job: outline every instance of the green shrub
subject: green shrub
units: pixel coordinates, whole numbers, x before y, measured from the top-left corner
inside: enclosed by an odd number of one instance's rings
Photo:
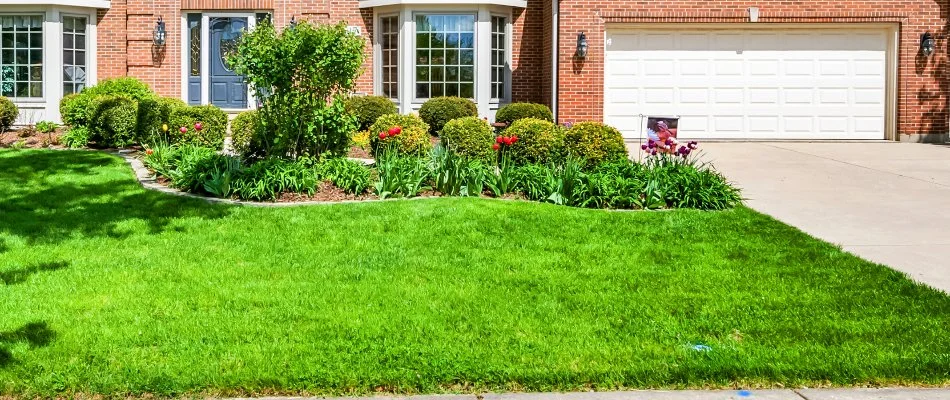
[[[627,159],[628,153],[621,133],[614,128],[597,122],[583,122],[575,125],[565,133],[565,147],[569,154],[586,160],[586,166],[590,167],[609,162]]]
[[[257,98],[263,102],[260,111],[263,129],[259,132],[266,157],[298,158],[303,156],[318,157],[328,154],[345,154],[351,133],[356,129],[356,118],[346,112],[344,97],[353,89],[362,70],[366,42],[363,38],[347,31],[346,24],[317,24],[301,21],[292,29],[276,29],[267,21],[262,21],[255,29],[242,35],[235,54],[229,59],[236,73],[245,77],[250,86],[258,89]]]
[[[495,118],[496,122],[504,123],[509,125],[515,121],[528,118],[540,119],[546,121],[553,122],[553,113],[546,105],[533,103],[513,103],[502,107],[497,112]]]
[[[60,107],[61,119],[65,125],[74,127],[87,125],[88,121],[87,111],[89,103],[93,96],[89,95],[84,95],[77,93],[73,93],[62,98],[60,102]]]
[[[260,152],[260,144],[255,144],[254,141],[259,139],[258,131],[261,127],[260,116],[258,110],[251,110],[240,113],[237,117],[231,121],[231,128],[232,146],[235,152],[246,158],[253,158],[256,153]]]
[[[669,208],[691,208],[707,210],[718,210],[731,208],[741,203],[741,194],[740,190],[731,185],[722,175],[707,165],[696,162],[693,158],[664,154],[648,158],[646,162],[644,197],[658,199],[653,202]]]
[[[465,158],[487,161],[491,160],[494,155],[492,148],[494,141],[494,130],[487,122],[477,117],[466,117],[449,121],[442,130],[441,138],[446,147],[455,153]]]
[[[71,148],[82,148],[87,146],[90,139],[91,134],[88,127],[82,126],[75,126],[69,128],[60,139],[61,143],[65,146]]]
[[[147,98],[139,101],[139,116],[137,130],[137,138],[140,143],[155,143],[159,141],[166,141],[172,128],[171,121],[171,116],[174,111],[188,107],[184,101],[174,98]],[[167,131],[163,128],[168,127]]]
[[[39,121],[35,126],[36,130],[41,133],[51,133],[55,131],[59,126],[59,125],[54,122],[50,121]]]
[[[190,145],[182,145],[177,147],[173,154],[172,169],[168,171],[168,177],[171,182],[171,186],[187,191],[197,193],[202,193],[204,184],[208,177],[216,162],[217,153],[212,149],[200,146]]]
[[[94,86],[85,88],[82,92],[82,95],[87,96],[94,97],[102,95],[110,95],[126,97],[138,101],[157,98],[157,96],[148,85],[133,77],[121,77],[103,80]]]
[[[380,116],[391,114],[397,114],[398,110],[395,103],[391,99],[381,96],[351,96],[346,101],[346,108],[349,113],[356,116],[358,125],[357,130],[363,131],[369,129],[376,121]]]
[[[0,97],[0,133],[8,131],[16,121],[19,115],[19,109],[11,100],[5,97]]]
[[[371,170],[367,166],[360,162],[341,157],[326,159],[318,165],[318,170],[321,177],[325,180],[329,181],[339,188],[350,194],[363,194],[372,184]]]
[[[169,116],[170,140],[174,143],[200,146],[217,150],[222,148],[226,134],[228,118],[225,112],[211,104],[203,106],[192,106],[174,109]]]
[[[371,148],[374,155],[378,157],[383,140],[379,137],[381,133],[387,133],[391,128],[400,127],[402,131],[397,137],[386,139],[387,143],[394,140],[396,148],[399,153],[407,155],[423,155],[428,153],[431,149],[431,140],[429,134],[429,126],[418,117],[411,115],[391,114],[380,117],[371,127],[369,131]]]
[[[477,106],[470,100],[457,97],[436,97],[425,102],[422,106],[419,112],[421,119],[429,125],[429,133],[433,135],[439,135],[445,125],[452,120],[465,117],[473,117],[477,116]]]
[[[99,147],[123,147],[132,144],[135,138],[137,123],[138,105],[136,101],[126,97],[107,95],[101,95],[92,98],[88,105],[87,114],[89,119],[90,139],[96,142]]]
[[[552,122],[531,118],[526,118],[514,122],[505,132],[505,136],[515,136],[519,139],[510,148],[511,160],[517,165],[554,162],[559,161],[564,157],[564,135],[563,130]]]

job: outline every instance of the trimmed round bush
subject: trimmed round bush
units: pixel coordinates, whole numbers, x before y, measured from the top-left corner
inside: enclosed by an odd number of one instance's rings
[[[505,136],[518,136],[518,141],[511,146],[510,151],[512,161],[519,165],[545,163],[560,160],[564,154],[564,135],[563,130],[552,122],[533,118],[526,118],[515,121],[504,131]]]
[[[139,101],[158,97],[147,84],[135,78],[129,77],[121,77],[100,81],[97,85],[86,88],[82,91],[82,95],[94,96],[105,95],[114,95],[127,97]]]
[[[528,118],[533,118],[553,122],[553,113],[546,105],[533,103],[512,103],[500,108],[496,114],[495,118],[496,122],[504,123],[509,125],[515,121]]]
[[[189,107],[184,101],[174,98],[147,98],[139,102],[139,116],[137,132],[137,138],[140,143],[154,143],[158,140],[168,137],[169,133],[163,130],[163,125],[168,125],[169,131],[171,131],[170,116],[175,110]]]
[[[123,147],[134,143],[136,132],[138,116],[138,103],[134,100],[123,96],[102,95],[91,98],[87,110],[88,122],[90,133],[90,139],[95,141],[99,147]]]
[[[431,150],[431,144],[429,132],[429,126],[419,117],[412,115],[391,114],[380,117],[369,129],[370,143],[373,154],[377,155],[381,141],[379,137],[380,133],[388,132],[391,128],[396,127],[402,128],[402,133],[393,139],[386,139],[396,141],[398,151],[403,154],[419,155],[423,155],[427,153]]]
[[[423,121],[429,125],[431,135],[438,135],[446,124],[452,120],[465,117],[473,117],[477,116],[477,106],[470,100],[457,97],[437,97],[429,100],[424,103],[419,111],[419,115]]]
[[[0,132],[4,132],[10,129],[16,121],[16,120],[19,115],[19,109],[11,100],[5,97],[0,97]]]
[[[260,150],[260,145],[255,143],[255,139],[260,137],[257,132],[260,127],[260,115],[258,110],[251,110],[240,113],[231,123],[232,146],[235,152],[239,154],[243,157],[251,157]]]
[[[393,114],[397,114],[398,110],[395,103],[391,100],[383,96],[352,96],[347,99],[346,104],[346,111],[357,117],[358,131],[366,130],[375,123],[378,118],[384,115]]]
[[[621,134],[616,128],[597,122],[583,122],[575,125],[565,133],[565,144],[568,154],[585,159],[587,167],[596,166],[608,162],[628,159],[628,153]]]
[[[460,156],[471,159],[488,160],[492,158],[494,152],[492,148],[494,141],[494,130],[487,122],[477,117],[465,117],[450,121],[444,127],[440,136],[446,147]]]
[[[83,126],[88,123],[87,110],[92,96],[73,93],[62,98],[60,102],[60,108],[61,118],[64,124],[70,126]]]
[[[218,150],[222,148],[227,132],[228,117],[224,111],[212,105],[190,106],[176,109],[172,111],[169,117],[169,133],[173,143],[193,145]],[[200,122],[201,130],[197,129]],[[181,128],[185,128],[183,133]]]

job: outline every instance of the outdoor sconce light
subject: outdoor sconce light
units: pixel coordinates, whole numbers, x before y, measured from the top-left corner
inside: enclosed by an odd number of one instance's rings
[[[157,46],[164,46],[166,42],[166,29],[165,24],[162,17],[158,17],[155,28],[153,32],[153,43]]]
[[[935,50],[935,40],[933,36],[930,32],[926,32],[921,35],[920,46],[920,51],[925,57],[929,57],[934,54]]]
[[[297,23],[296,19],[295,21],[295,16],[292,16],[288,26],[289,29],[293,29],[296,27]]]
[[[577,40],[577,44],[576,55],[580,58],[586,58],[589,49],[589,45],[586,34],[583,32],[579,32]]]

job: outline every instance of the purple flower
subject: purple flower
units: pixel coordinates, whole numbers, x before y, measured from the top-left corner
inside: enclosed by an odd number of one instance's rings
[[[564,128],[565,127],[569,129],[573,127],[573,124],[570,122],[565,122],[564,124]]]
[[[641,149],[645,151],[646,150],[649,148],[648,145],[644,144],[645,145],[641,145]]]
[[[696,149],[698,146],[698,142],[694,141],[690,141],[688,144],[688,148],[692,150]]]
[[[652,142],[651,142],[648,144],[648,148],[653,149],[657,147],[656,143]]]
[[[667,139],[665,142],[666,146],[673,146],[673,141],[671,139]]]

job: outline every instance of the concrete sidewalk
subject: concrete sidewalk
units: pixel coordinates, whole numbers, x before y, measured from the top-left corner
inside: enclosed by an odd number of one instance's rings
[[[752,390],[748,391],[726,390],[645,391],[599,392],[555,393],[520,393],[468,395],[438,395],[358,397],[328,398],[332,400],[950,400],[950,389],[926,389],[895,388],[891,389],[807,389],[785,390]],[[261,399],[275,400],[308,399],[306,398],[283,398],[273,397]],[[315,400],[324,398],[310,398]]]
[[[824,240],[842,246],[845,250],[871,261],[886,265],[908,274],[911,278],[950,293],[950,146],[887,142],[761,142],[703,143],[704,160],[712,162],[727,178],[740,186],[749,206]]]

